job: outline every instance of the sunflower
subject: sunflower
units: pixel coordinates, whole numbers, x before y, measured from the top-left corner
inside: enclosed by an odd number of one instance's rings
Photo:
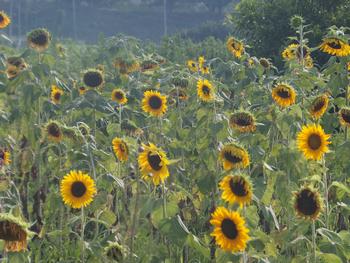
[[[39,28],[30,32],[27,36],[27,40],[29,47],[37,51],[38,52],[42,52],[46,50],[49,46],[51,41],[51,37],[50,32],[43,28]]]
[[[350,47],[347,43],[342,40],[338,38],[333,37],[331,38],[325,38],[320,46],[320,50],[331,55],[342,57],[350,55]]]
[[[341,125],[348,127],[350,127],[350,109],[349,107],[345,107],[341,109],[340,108],[339,114],[339,118]]]
[[[221,196],[223,200],[228,202],[231,204],[237,203],[241,206],[245,205],[250,203],[252,199],[252,185],[250,181],[248,180],[247,176],[245,176],[239,175],[235,176],[228,175],[223,178],[219,184],[220,189],[223,191]]]
[[[219,156],[219,160],[222,162],[224,170],[230,170],[236,168],[244,168],[250,165],[250,160],[248,152],[242,147],[236,144],[232,143],[229,144],[225,145],[220,152]]]
[[[20,69],[14,66],[10,65],[6,68],[6,75],[9,80],[11,80],[18,76],[20,72]]]
[[[94,196],[97,192],[95,185],[95,183],[91,177],[87,174],[81,171],[77,171],[73,170],[64,177],[61,182],[60,186],[60,190],[62,198],[65,204],[69,205],[73,208],[80,208],[85,207],[90,204],[93,200]]]
[[[150,142],[149,145],[142,144],[143,150],[139,155],[138,159],[138,163],[141,171],[142,178],[146,180],[152,179],[154,185],[158,185],[163,182],[169,175],[168,166],[169,162],[164,151],[163,151]]]
[[[200,69],[201,73],[204,74],[209,74],[210,72],[210,68],[206,65],[205,64],[201,66]]]
[[[19,252],[27,250],[27,240],[33,233],[28,230],[29,225],[20,218],[16,217],[11,214],[4,213],[0,213],[0,239],[5,240],[5,252]]]
[[[195,72],[199,71],[198,70],[198,66],[196,62],[192,60],[188,60],[187,63],[187,65],[190,71]]]
[[[114,261],[118,262],[122,262],[125,256],[125,248],[122,247],[119,243],[115,242],[107,242],[109,243],[108,245],[104,250],[107,257]]]
[[[198,59],[199,68],[200,67],[201,67],[205,64],[205,60],[206,61],[204,56],[200,56]]]
[[[0,11],[0,29],[4,29],[5,28],[11,23],[11,19],[9,17],[4,11]]]
[[[210,223],[214,226],[214,230],[211,234],[215,239],[216,244],[220,246],[220,248],[226,251],[231,252],[244,251],[246,247],[246,243],[250,238],[248,234],[250,230],[246,228],[244,218],[242,218],[238,212],[228,210],[224,207],[217,207],[215,211],[212,213]]]
[[[86,87],[84,86],[80,86],[78,89],[79,95],[84,95],[87,91]]]
[[[266,58],[260,58],[259,61],[260,65],[265,69],[267,69],[271,68],[271,64],[272,65],[270,61]]]
[[[227,40],[226,44],[227,48],[236,58],[240,58],[244,52],[244,44],[240,41],[232,37],[231,37]]]
[[[121,139],[116,137],[112,140],[113,150],[119,161],[124,162],[128,160],[128,154],[129,152],[127,144]]]
[[[214,89],[212,85],[208,80],[204,79],[205,80],[200,79],[197,83],[197,93],[199,98],[203,101],[208,102],[213,100],[214,98]]]
[[[167,100],[166,96],[162,95],[157,91],[150,90],[144,92],[144,97],[142,100],[142,108],[144,112],[148,113],[153,116],[158,117],[163,116],[167,109]]]
[[[306,219],[315,220],[317,219],[322,209],[322,204],[320,196],[318,192],[310,187],[303,187],[299,192],[295,192],[294,195],[294,207],[296,212],[298,216]]]
[[[292,86],[289,85],[285,83],[278,83],[272,90],[272,97],[277,104],[281,107],[284,108],[289,106],[295,103],[296,99],[296,93]]]
[[[114,89],[112,92],[111,97],[112,101],[114,101],[122,105],[126,104],[128,101],[128,100],[124,91],[120,89]]]
[[[245,111],[237,111],[230,116],[229,123],[231,128],[239,130],[241,132],[254,132],[256,129],[255,119],[253,115],[249,112]]]
[[[95,69],[87,69],[83,74],[83,82],[85,85],[86,86],[92,88],[98,88],[102,86],[104,82],[104,77],[102,71]]]
[[[184,101],[188,99],[188,96],[186,92],[186,89],[179,87],[181,88],[172,88],[174,89],[170,90],[169,95],[174,101],[175,102],[179,101],[177,100]]]
[[[302,50],[301,47],[299,44],[290,44],[282,53],[282,57],[287,60],[295,59],[296,58],[300,60],[301,58],[305,58],[309,56],[310,56],[310,49],[305,45],[304,44]]]
[[[156,70],[160,68],[159,64],[155,61],[151,60],[149,60],[142,62],[142,63],[140,67],[141,67],[141,72],[146,73],[151,73]]]
[[[13,66],[14,67],[15,67],[20,70],[25,70],[23,69],[27,68],[27,64],[26,64],[24,59],[21,57],[8,57],[6,60],[7,67]]]
[[[62,89],[58,88],[56,85],[52,85],[51,92],[51,102],[54,104],[60,104],[61,98],[64,93]]]
[[[322,158],[323,154],[329,151],[328,147],[330,135],[325,134],[325,133],[321,126],[317,124],[310,124],[312,125],[303,126],[301,131],[297,134],[297,143],[299,150],[303,152],[304,156],[308,159],[319,160]]]
[[[6,149],[1,149],[0,147],[0,167],[4,165],[5,165],[5,166],[10,164],[11,162],[10,156],[11,156],[10,152]]]
[[[63,136],[62,131],[62,130],[59,123],[55,121],[51,121],[47,123],[45,127],[46,135],[49,140],[57,143],[61,141]]]
[[[327,94],[324,94],[319,96],[314,99],[309,110],[309,111],[311,115],[314,119],[318,119],[322,117],[327,109],[328,108],[329,100]]]

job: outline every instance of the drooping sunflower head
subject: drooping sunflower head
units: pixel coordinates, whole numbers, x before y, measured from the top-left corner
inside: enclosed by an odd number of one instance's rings
[[[304,44],[302,48],[299,44],[290,44],[282,53],[282,57],[286,60],[296,59],[296,58],[300,60],[300,59],[304,58],[304,59],[310,56],[310,49],[305,45]]]
[[[173,100],[170,100],[174,103],[178,102],[179,101],[184,101],[188,99],[188,95],[187,94],[186,89],[182,88],[173,88],[169,93],[169,97]]]
[[[86,87],[84,86],[79,86],[78,90],[79,94],[80,95],[84,95],[87,91]]]
[[[9,80],[11,80],[17,77],[20,73],[20,69],[14,66],[10,65],[8,67],[7,65],[6,71],[6,75]]]
[[[27,68],[27,63],[26,65],[25,60],[21,57],[8,57],[6,60],[7,67],[13,66],[20,70],[25,70],[23,69]]]
[[[87,69],[83,74],[83,79],[82,79],[85,86],[92,88],[98,88],[102,86],[104,82],[104,78],[103,74],[100,70],[96,69]]]
[[[349,107],[345,107],[341,109],[340,108],[339,114],[339,118],[341,125],[348,127],[350,127],[350,109]]]
[[[284,108],[289,106],[295,103],[296,99],[296,93],[293,87],[285,83],[278,83],[272,90],[272,97],[277,104],[281,107]]]
[[[88,206],[93,200],[93,198],[97,192],[94,180],[87,174],[81,171],[77,171],[73,170],[68,173],[62,180],[60,186],[60,192],[64,203],[74,208],[80,208]]]
[[[176,77],[172,79],[171,82],[175,87],[186,88],[189,86],[189,80],[186,78]]]
[[[323,116],[328,107],[329,101],[328,95],[326,94],[322,94],[314,99],[309,110],[310,113],[313,118],[317,120]]]
[[[207,102],[212,101],[214,98],[214,88],[212,84],[212,83],[205,79],[199,79],[197,83],[197,92],[198,96],[202,101]]]
[[[193,72],[197,72],[198,71],[198,67],[197,63],[193,60],[188,60],[187,63],[188,69]]]
[[[154,185],[158,185],[163,182],[169,175],[168,166],[169,162],[164,151],[157,147],[153,144],[149,142],[149,145],[142,144],[143,150],[139,155],[138,159],[138,163],[141,171],[142,178],[146,180],[153,180]]]
[[[209,74],[210,73],[210,69],[208,65],[207,64],[203,64],[200,68],[200,72],[203,74]]]
[[[11,214],[4,213],[0,213],[0,239],[5,240],[5,252],[19,252],[27,250],[27,240],[32,234],[28,229],[29,225],[20,218],[16,217]]]
[[[226,43],[227,48],[229,52],[231,52],[236,58],[240,58],[244,52],[244,44],[240,41],[232,37],[229,37]]]
[[[112,140],[112,142],[113,150],[116,156],[120,162],[124,162],[128,160],[128,156],[129,150],[127,145],[125,141],[120,138],[116,137]]]
[[[339,38],[333,37],[329,37],[331,38],[325,38],[320,46],[320,50],[328,54],[333,55],[340,57],[342,57],[350,55],[350,48],[349,44]]]
[[[235,112],[230,116],[229,123],[231,128],[236,129],[241,132],[254,132],[256,129],[255,117],[249,112],[240,110]]]
[[[0,29],[4,29],[5,28],[11,23],[11,19],[9,17],[4,11],[0,11]]]
[[[228,210],[224,207],[219,207],[212,213],[210,222],[214,228],[211,234],[215,239],[216,244],[222,249],[229,252],[233,252],[244,251],[246,247],[247,242],[250,238],[248,234],[249,230],[245,225],[245,221],[243,217],[242,218],[238,212]]]
[[[299,191],[294,193],[294,207],[296,212],[299,217],[306,219],[312,220],[316,220],[318,217],[322,209],[322,204],[320,196],[318,192],[310,187],[304,187],[299,190]]]
[[[228,144],[226,144],[221,150],[219,155],[219,159],[222,163],[224,170],[228,170],[240,168],[245,168],[250,165],[250,160],[248,152],[242,147],[236,144],[232,143]]]
[[[241,206],[249,204],[252,200],[252,185],[250,181],[246,175],[238,175],[234,176],[230,175],[228,175],[223,178],[219,184],[219,186],[222,191],[222,196],[221,196],[223,200],[232,204],[236,203],[240,205]]]
[[[151,73],[156,70],[160,68],[159,63],[158,65],[157,61],[153,60],[147,60],[142,62],[140,68],[141,66],[141,72],[146,73]]]
[[[298,46],[298,44],[292,44],[288,45],[288,47],[284,49],[282,53],[282,57],[287,60],[289,60],[295,58],[295,50]]]
[[[120,89],[114,89],[112,92],[111,97],[112,101],[114,101],[118,103],[119,104],[123,105],[127,103],[128,101],[128,100],[124,91]]]
[[[302,130],[298,133],[297,138],[297,145],[300,151],[302,151],[304,155],[307,159],[320,160],[324,154],[329,151],[328,145],[331,143],[327,140],[330,138],[330,135],[326,134],[320,125],[313,124],[307,125],[302,127]]]
[[[50,32],[43,28],[37,28],[39,29],[35,29],[28,33],[27,38],[27,42],[30,48],[31,48],[37,51],[38,52],[42,52],[46,50],[49,46],[51,41],[51,36]]]
[[[165,113],[167,109],[167,99],[165,95],[161,95],[158,91],[149,90],[144,92],[144,96],[142,100],[142,108],[144,112],[148,113],[153,116],[158,117],[160,117],[165,114]]]
[[[260,65],[266,70],[266,69],[270,69],[272,64],[271,63],[267,58],[260,58],[259,61]]]
[[[54,104],[60,104],[62,95],[64,94],[64,91],[55,85],[52,85],[51,90],[51,102]]]
[[[9,150],[8,150],[4,148],[0,148],[0,167],[8,165],[11,163],[10,154]]]
[[[123,260],[125,256],[125,248],[122,247],[119,243],[115,242],[109,242],[108,246],[104,248],[106,256],[110,259],[117,262],[123,262]]]
[[[45,127],[45,133],[48,139],[52,142],[58,143],[59,142],[62,140],[63,136],[61,125],[57,122],[55,121],[51,121],[47,123]]]

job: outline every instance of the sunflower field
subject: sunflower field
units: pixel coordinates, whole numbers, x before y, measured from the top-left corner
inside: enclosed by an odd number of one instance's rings
[[[269,58],[258,58],[249,53],[249,43],[231,35],[225,42],[211,38],[197,44],[175,37],[165,38],[159,46],[122,35],[100,39],[96,45],[90,45],[57,39],[47,29],[37,28],[27,33],[27,46],[15,49],[11,39],[1,32],[0,49],[0,245],[2,262],[206,262],[318,262],[333,263],[350,262],[350,178],[350,119],[349,94],[350,46],[346,28],[331,27],[318,47],[308,47],[308,27],[300,16],[290,19],[295,33],[281,55],[285,63],[284,68],[276,68]],[[5,12],[0,12],[0,30],[12,25],[11,20]],[[329,57],[326,65],[319,65],[313,55],[316,50]]]

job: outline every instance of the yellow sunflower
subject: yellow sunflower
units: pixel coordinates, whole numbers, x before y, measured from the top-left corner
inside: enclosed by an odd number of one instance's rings
[[[322,209],[322,204],[321,199],[319,193],[315,190],[309,187],[304,187],[297,192],[294,192],[294,207],[297,215],[302,218],[312,220],[316,220],[318,217]]]
[[[312,125],[303,126],[301,131],[297,134],[297,143],[299,150],[303,152],[304,155],[307,159],[320,160],[324,154],[329,151],[328,145],[332,143],[327,140],[331,137],[325,133],[321,126],[317,124],[310,124]]]
[[[299,44],[290,44],[282,53],[282,57],[287,60],[295,59],[296,58],[301,59],[302,57],[305,58],[310,55],[310,49],[305,45],[303,45],[303,49],[302,50]]]
[[[144,92],[144,97],[142,100],[142,108],[144,112],[148,113],[153,116],[158,117],[163,116],[167,109],[167,100],[166,96],[162,95],[157,91],[150,90]]]
[[[250,160],[248,152],[242,147],[236,144],[232,143],[228,144],[226,144],[221,150],[219,155],[219,159],[222,163],[224,170],[228,170],[240,168],[245,168],[250,165]]]
[[[82,86],[81,85],[78,89],[79,95],[84,95],[87,91],[86,87]]]
[[[61,98],[64,93],[64,91],[56,86],[57,85],[52,85],[51,90],[51,102],[54,104],[60,104]]]
[[[119,104],[123,105],[127,103],[128,101],[128,100],[124,91],[120,89],[114,89],[112,92],[111,97],[112,101],[114,101],[118,103]]]
[[[347,69],[350,73],[350,62],[348,62],[347,65]]]
[[[11,19],[9,17],[4,11],[0,11],[0,29],[4,29],[5,28],[11,23]]]
[[[51,41],[51,34],[46,29],[42,28],[38,28],[31,31],[27,36],[27,42],[30,48],[31,48],[37,51],[38,52],[42,52],[46,50],[49,46]]]
[[[200,79],[197,83],[197,93],[199,98],[203,101],[208,102],[213,100],[214,98],[214,90],[213,86],[208,80],[204,79],[205,80]]]
[[[229,123],[231,128],[236,129],[241,132],[254,132],[256,129],[256,125],[254,116],[249,112],[245,111],[237,111],[230,116]]]
[[[339,118],[341,125],[345,126],[350,128],[350,109],[349,107],[345,107],[341,109],[340,108],[339,114]]]
[[[228,202],[231,204],[237,203],[241,206],[249,204],[252,200],[252,185],[247,176],[243,176],[239,175],[236,176],[228,175],[223,178],[219,184],[220,189],[223,191],[221,196],[223,200]]]
[[[210,69],[209,66],[204,64],[204,66],[203,64],[200,68],[200,72],[203,74],[209,74],[210,73]]]
[[[233,252],[244,251],[246,247],[247,242],[250,238],[248,234],[250,230],[246,228],[244,218],[242,218],[238,212],[228,210],[224,207],[219,207],[212,213],[210,223],[214,226],[214,230],[211,234],[215,239],[216,244],[222,249],[229,252]]]
[[[8,66],[7,67],[5,72],[8,79],[11,80],[18,76],[20,72],[20,69],[15,66],[10,65]]]
[[[320,50],[331,55],[342,57],[350,55],[350,47],[347,43],[340,39],[333,37],[335,38],[325,38],[320,46]]]
[[[86,87],[95,88],[97,88],[101,87],[104,83],[104,79],[103,72],[97,69],[87,69],[83,74],[83,82]]]
[[[326,111],[328,107],[329,101],[328,95],[326,94],[322,94],[314,99],[309,110],[310,113],[313,118],[317,120],[318,119],[322,117]]]
[[[0,147],[0,167],[4,165],[5,165],[5,166],[10,164],[11,162],[10,156],[11,156],[10,152],[6,149],[1,149]]]
[[[73,170],[65,176],[61,182],[60,186],[60,190],[62,198],[65,204],[69,205],[73,208],[80,208],[85,207],[90,204],[93,200],[93,198],[97,192],[94,180],[87,174],[81,171],[77,171]]]
[[[125,141],[124,141],[120,138],[116,137],[112,140],[113,150],[114,152],[120,162],[124,162],[128,160],[128,154],[129,152],[128,147]]]
[[[59,123],[55,121],[51,121],[46,124],[45,129],[46,135],[49,140],[56,143],[60,142],[62,139],[63,135],[61,127]]]
[[[11,67],[11,66],[15,67],[19,70],[23,70],[28,67],[27,66],[27,65],[25,61],[22,57],[8,57],[6,60],[7,67]]]
[[[244,44],[240,41],[232,37],[231,37],[227,40],[226,44],[228,51],[230,51],[236,58],[240,58],[244,52]]]
[[[192,60],[188,60],[187,63],[187,65],[190,71],[195,72],[199,71],[198,70],[198,66],[196,62]]]
[[[272,97],[277,104],[281,107],[284,108],[289,106],[295,103],[296,99],[296,93],[292,86],[289,85],[285,83],[278,83],[272,90]]]
[[[150,142],[149,145],[142,144],[143,150],[139,155],[138,159],[138,163],[141,171],[141,175],[143,179],[148,180],[152,179],[154,185],[158,185],[163,182],[169,175],[168,166],[169,162],[166,156],[165,152],[160,149]]]

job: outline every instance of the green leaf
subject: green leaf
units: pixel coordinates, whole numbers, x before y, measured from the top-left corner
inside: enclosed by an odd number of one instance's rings
[[[319,258],[321,263],[342,263],[343,261],[338,256],[334,254],[322,253],[318,253],[318,258]]]
[[[116,215],[110,210],[105,210],[100,214],[99,219],[107,224],[107,225],[112,226],[116,221]]]
[[[185,244],[188,235],[180,225],[177,218],[173,217],[174,218],[170,218],[162,219],[159,225],[159,228],[160,232],[167,236],[168,239],[169,237],[169,241],[176,244],[181,247]]]

